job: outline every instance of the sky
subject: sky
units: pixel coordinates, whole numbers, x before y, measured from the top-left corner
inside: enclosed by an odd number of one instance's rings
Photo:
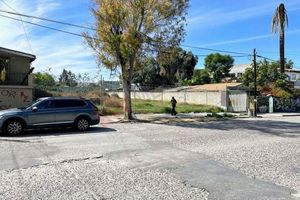
[[[287,0],[283,1],[271,0],[245,0],[241,1],[235,0],[190,0],[190,4],[187,19],[186,36],[182,44],[184,49],[190,51],[199,56],[197,68],[203,68],[204,56],[215,52],[185,47],[187,46],[194,46],[214,49],[252,54],[254,48],[256,48],[259,55],[275,60],[279,60],[279,35],[274,35],[271,31],[271,22],[275,9],[280,3],[284,3],[288,12],[289,18],[289,25],[286,31],[286,57],[293,60],[295,67],[300,68],[300,0]],[[98,81],[101,76],[107,80],[115,80],[118,75],[98,66],[92,51],[85,43],[83,39],[79,37],[8,19],[0,16],[0,46],[36,55],[37,59],[31,64],[35,68],[35,72],[48,72],[58,77],[64,69],[70,70],[76,74],[81,73],[89,73],[91,80]],[[89,0],[12,0],[0,0],[0,11],[10,11],[77,24],[88,26],[93,25],[94,19],[91,13],[92,2]],[[22,19],[35,23],[80,34],[86,31],[86,30],[23,17]],[[246,64],[251,62],[252,58],[247,57],[234,57],[236,64]],[[20,19],[19,17],[6,14],[0,12],[1,15],[9,16]]]

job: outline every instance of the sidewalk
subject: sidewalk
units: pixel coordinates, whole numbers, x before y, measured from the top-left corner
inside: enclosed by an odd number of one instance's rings
[[[167,113],[162,113],[164,114],[134,114],[135,119],[143,121],[154,121],[178,119],[178,120],[183,119],[191,119],[204,118],[211,114],[212,113],[180,113],[175,116],[173,116]],[[260,118],[272,118],[289,117],[300,116],[300,113],[261,113],[257,115]],[[101,122],[99,123],[103,125],[113,123],[118,123],[123,121],[123,115],[110,115],[108,116],[100,116]],[[244,113],[227,113],[225,114],[234,116],[237,118],[253,118]],[[225,113],[218,113],[220,116],[224,115]]]
[[[258,117],[266,118],[270,118],[283,117],[291,117],[300,116],[300,113],[261,113],[257,115],[259,116]]]
[[[186,119],[185,120],[191,119],[195,119],[204,118],[213,113],[179,113],[175,116],[170,115],[172,114],[166,113],[162,113],[164,114],[133,114],[133,117],[138,120],[145,121],[155,121],[174,120]],[[123,120],[123,115],[112,115],[108,116],[102,116],[100,117],[101,121],[100,123],[103,125],[105,124],[122,122]],[[244,114],[234,113],[227,113],[226,114],[231,115],[238,117],[248,117]],[[218,113],[221,117],[223,115],[226,113]]]

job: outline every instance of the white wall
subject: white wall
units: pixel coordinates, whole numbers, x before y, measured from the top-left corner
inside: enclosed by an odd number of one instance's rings
[[[133,91],[131,94],[132,99],[152,100],[161,101],[165,101],[169,102],[173,96],[178,101],[176,102],[182,103],[199,104],[217,106],[226,109],[226,108],[221,105],[221,98],[222,92],[218,91],[214,91],[192,92],[183,92],[185,91],[179,92],[138,92]],[[111,92],[108,94],[117,94],[120,98],[124,98],[124,93],[122,92]]]

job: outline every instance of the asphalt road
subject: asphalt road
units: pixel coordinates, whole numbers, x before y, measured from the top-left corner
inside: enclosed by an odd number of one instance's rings
[[[176,122],[160,124],[146,123],[125,123],[103,124],[99,127],[93,127],[88,133],[81,133],[68,130],[30,131],[21,136],[12,138],[4,137],[0,138],[0,199],[132,199],[257,199],[295,199],[300,198],[300,117],[285,117],[287,118],[246,119],[210,122]]]

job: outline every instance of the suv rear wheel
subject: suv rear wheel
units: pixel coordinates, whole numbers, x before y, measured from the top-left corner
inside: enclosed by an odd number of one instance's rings
[[[90,125],[90,121],[86,118],[80,118],[76,120],[75,125],[76,129],[80,130],[81,131],[85,131],[89,129]]]
[[[23,128],[24,128],[22,123],[18,120],[11,120],[4,124],[3,130],[6,135],[13,136],[19,135],[23,130]]]

